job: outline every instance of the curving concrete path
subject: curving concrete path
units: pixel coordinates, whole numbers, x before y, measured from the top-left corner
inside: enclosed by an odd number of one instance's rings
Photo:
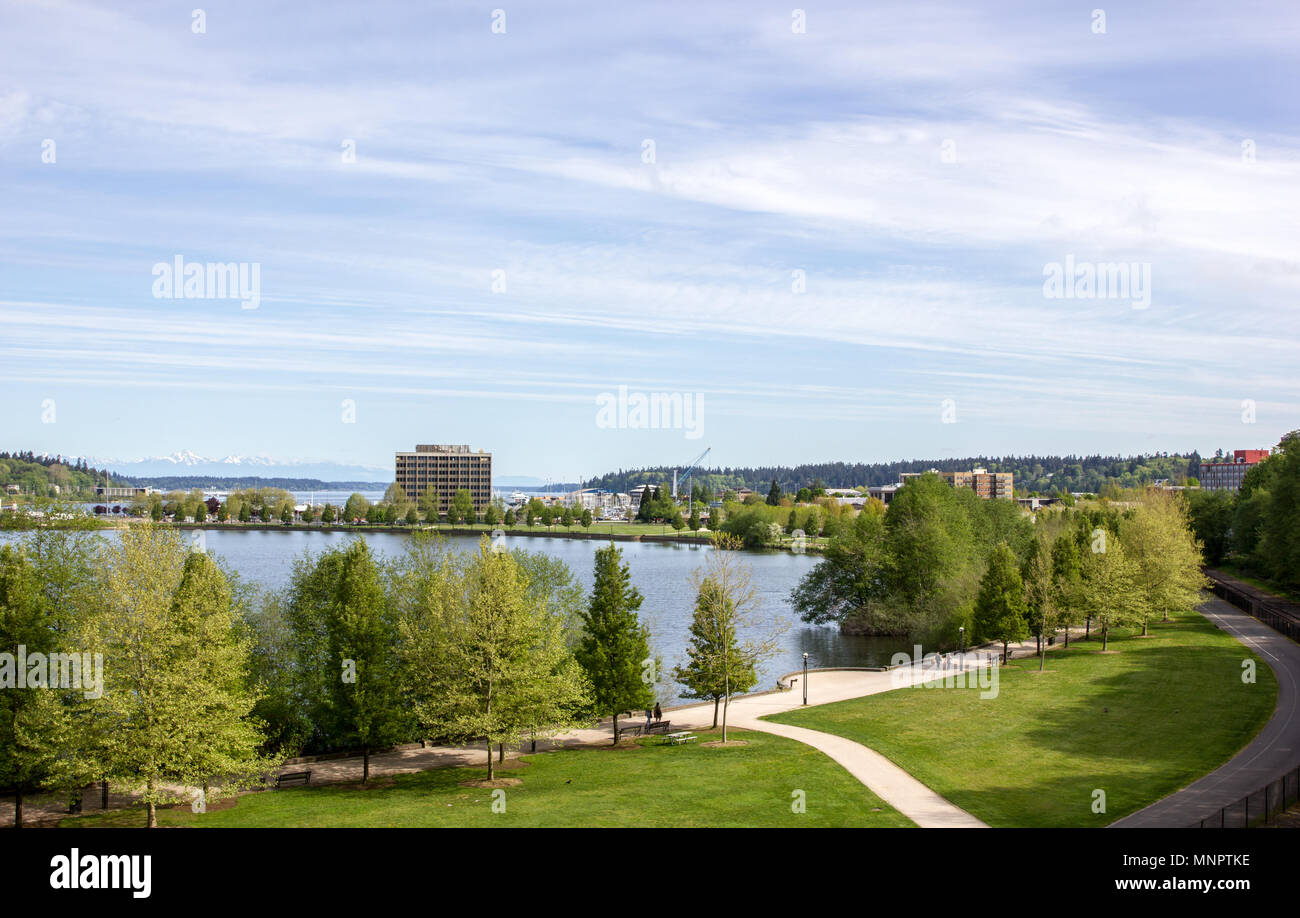
[[[797,709],[803,706],[803,687],[796,682],[790,691],[741,696],[732,700],[728,712],[728,726],[769,733],[798,741],[817,749],[836,761],[884,801],[923,828],[988,828],[985,823],[948,801],[877,752],[849,739],[805,728],[761,720],[763,716]],[[902,671],[886,672],[839,670],[809,670],[808,706],[823,704],[885,692],[933,678],[934,673],[915,665]],[[713,705],[709,703],[675,709],[665,714],[675,726],[706,730],[713,724]]]
[[[1286,771],[1295,769],[1300,756],[1300,646],[1231,604],[1214,598],[1200,607],[1202,613],[1219,627],[1231,634],[1266,661],[1276,675],[1278,688],[1277,704],[1272,717],[1255,739],[1225,765],[1183,789],[1113,823],[1111,827],[1190,827],[1260,788]]]

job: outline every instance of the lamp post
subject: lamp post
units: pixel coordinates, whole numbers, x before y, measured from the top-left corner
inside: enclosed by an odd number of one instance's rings
[[[959,626],[960,641],[961,651],[964,655],[964,626]]]
[[[805,651],[803,654],[803,705],[807,705],[807,689],[808,685],[807,678],[807,673],[808,655]]]

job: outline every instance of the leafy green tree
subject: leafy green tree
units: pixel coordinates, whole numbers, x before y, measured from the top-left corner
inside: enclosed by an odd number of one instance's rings
[[[509,509],[505,511],[504,520],[505,525],[510,526],[515,526],[517,519],[514,509]]]
[[[562,511],[560,523],[567,529],[570,529],[574,523],[574,518],[572,510],[570,507],[566,506]]]
[[[803,621],[820,624],[856,621],[859,629],[867,633],[890,633],[894,624],[883,613],[880,602],[884,597],[884,579],[888,564],[883,507],[860,512],[852,525],[831,538],[826,547],[823,560],[804,576],[790,595],[791,604]]]
[[[383,502],[390,505],[400,505],[408,502],[408,498],[404,489],[398,484],[394,482],[387,487],[383,498]]]
[[[426,519],[435,522],[440,508],[440,501],[439,494],[431,484],[424,491],[420,496],[418,500],[418,508],[424,514]]]
[[[498,506],[494,503],[489,503],[484,512],[483,519],[485,524],[489,526],[495,526],[500,520],[500,512]]]
[[[974,609],[973,624],[976,641],[995,640],[1003,643],[1003,660],[1007,660],[1009,642],[1023,640],[1028,634],[1028,609],[1025,598],[1025,591],[1015,555],[1005,542],[1000,542],[990,556],[988,568],[981,581]]]
[[[782,492],[776,480],[773,479],[765,502],[770,506],[779,506],[782,498]]]
[[[274,509],[270,504],[266,504],[261,507],[260,516],[262,522],[270,522],[273,517]]]
[[[1263,515],[1259,553],[1262,565],[1270,577],[1290,588],[1300,588],[1300,429],[1289,433],[1282,439],[1274,453],[1265,462],[1271,465],[1273,476],[1270,499]]]
[[[201,502],[196,502],[192,511],[192,518],[193,522],[200,524],[205,522],[207,518],[207,507]]]
[[[282,509],[280,515],[280,521],[284,524],[291,524],[294,519],[294,512],[291,506],[286,505]]]
[[[218,522],[223,523],[228,522],[230,515],[228,503],[224,503],[218,508],[217,517]]]
[[[411,726],[399,679],[396,620],[389,607],[375,559],[364,539],[358,539],[347,546],[322,553],[314,563],[296,571],[290,612],[305,678],[304,693],[320,692],[321,707],[317,709],[316,721],[332,742],[363,752],[363,782],[368,781],[370,752],[405,738]]]
[[[198,674],[198,685],[194,687],[196,715],[189,722],[182,777],[189,783],[201,787],[205,804],[260,783],[262,775],[279,763],[258,751],[265,741],[264,725],[252,715],[259,698],[250,678],[254,639],[236,605],[235,596],[222,572],[206,553],[190,552],[183,567],[180,582],[172,598],[172,615],[176,627],[193,636],[194,658],[191,662]]]
[[[308,504],[301,515],[301,521],[305,524],[311,524],[315,518],[315,513],[312,505]]]
[[[150,517],[155,522],[160,522],[164,517],[164,512],[162,502],[156,502],[151,505],[150,510]]]
[[[593,522],[593,516],[589,508],[584,508],[581,515],[580,521],[584,529],[589,529]]]
[[[78,614],[76,643],[87,652],[103,654],[103,695],[94,701],[94,723],[102,741],[97,750],[103,773],[140,791],[149,828],[157,826],[156,809],[159,804],[180,801],[186,794],[177,788],[192,777],[196,752],[192,746],[212,699],[212,687],[204,682],[211,672],[205,665],[204,633],[197,626],[193,607],[176,596],[188,554],[179,532],[155,527],[141,527],[120,531],[118,539],[105,545],[83,608]]]
[[[387,504],[384,509],[384,522],[390,525],[395,525],[405,519],[405,513],[400,505],[394,504]]]
[[[366,518],[370,508],[370,502],[362,494],[354,492],[347,500],[343,509],[343,522],[353,523]]]
[[[688,522],[688,527],[694,532],[698,532],[701,527],[701,519],[699,509],[693,506]]]
[[[76,771],[69,767],[78,744],[73,740],[74,724],[61,692],[29,683],[25,688],[12,683],[0,691],[0,787],[15,797],[14,827],[23,827],[25,797],[43,791],[69,788]],[[47,655],[63,651],[56,623],[42,601],[39,573],[22,551],[11,545],[0,546],[0,645],[13,654],[22,645],[29,661],[39,654]]]
[[[441,559],[442,569],[403,622],[412,683],[419,686],[415,708],[420,721],[430,732],[456,743],[487,742],[487,781],[494,780],[492,745],[519,742],[526,736],[552,735],[581,723],[580,711],[588,702],[584,677],[568,649],[563,615],[547,601],[546,593],[534,591],[511,553],[494,551],[485,537],[476,556],[466,560]]]
[[[415,506],[411,505],[407,511],[405,518],[405,523],[409,526],[414,526],[418,525],[420,521],[419,512]]]
[[[473,522],[476,518],[476,514],[473,500],[469,490],[461,488],[455,491],[452,498],[450,516],[451,522]]]
[[[1188,490],[1183,492],[1195,538],[1202,543],[1206,564],[1217,565],[1223,561],[1229,549],[1232,527],[1235,496],[1232,492],[1224,490],[1205,491],[1197,490]]]
[[[1193,535],[1184,502],[1176,497],[1158,492],[1147,493],[1122,523],[1121,535],[1134,567],[1138,587],[1143,593],[1146,616],[1159,614],[1168,622],[1170,612],[1188,609],[1194,606],[1208,581],[1201,571],[1202,555]],[[1144,636],[1148,633],[1148,618],[1144,616],[1142,623]]]
[[[245,503],[240,505],[238,513],[238,518],[241,523],[247,523],[251,521],[252,517],[251,509],[248,504]]]
[[[686,665],[674,668],[673,677],[685,687],[684,697],[713,700],[715,705],[712,728],[717,728],[720,703],[731,695],[746,692],[757,683],[756,660],[745,653],[740,643],[737,598],[753,600],[752,588],[735,582],[731,577],[737,573],[732,567],[727,553],[720,552],[711,557],[722,559],[726,570],[726,580],[707,574],[696,579],[697,598],[690,631]]]
[[[336,517],[335,510],[332,504],[327,503],[322,510],[321,520],[323,524],[334,524]]]
[[[653,678],[643,678],[656,664],[650,653],[648,631],[636,615],[644,598],[631,582],[629,567],[622,562],[622,552],[612,542],[609,546],[595,551],[594,580],[590,605],[583,618],[584,631],[575,656],[590,681],[593,706],[596,714],[613,716],[613,743],[618,742],[618,717],[621,712],[647,707],[654,702]]]
[[[1102,550],[1083,554],[1083,576],[1081,584],[1081,598],[1088,617],[1098,622],[1102,628],[1103,651],[1107,650],[1110,631],[1115,627],[1138,624],[1150,613],[1138,580],[1138,573],[1119,539],[1107,537]]]
[[[380,504],[373,504],[368,507],[366,511],[365,518],[366,523],[373,525],[378,525],[384,523],[386,516],[386,512],[384,507]]]

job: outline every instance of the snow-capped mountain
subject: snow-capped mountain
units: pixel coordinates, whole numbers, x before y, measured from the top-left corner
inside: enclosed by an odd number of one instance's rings
[[[85,457],[91,466],[134,477],[155,476],[204,475],[227,477],[258,475],[273,477],[315,478],[327,481],[367,481],[386,482],[392,480],[394,470],[390,467],[345,464],[313,459],[279,459],[263,455],[228,455],[221,458],[206,457],[189,450],[181,450],[167,455],[129,459]]]

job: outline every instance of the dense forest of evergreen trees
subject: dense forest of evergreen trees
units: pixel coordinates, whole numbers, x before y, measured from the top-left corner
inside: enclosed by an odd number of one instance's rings
[[[28,496],[49,497],[55,496],[54,486],[58,485],[58,496],[88,495],[95,486],[104,483],[107,472],[88,466],[82,458],[37,455],[31,452],[5,452],[0,452],[0,488],[13,484],[21,487],[21,494]]]
[[[849,488],[891,484],[904,472],[969,470],[974,467],[1013,472],[1016,489],[1032,493],[1050,494],[1058,490],[1098,493],[1107,482],[1126,488],[1161,479],[1178,482],[1187,477],[1195,477],[1201,460],[1196,452],[1186,455],[1163,453],[1128,457],[1106,456],[1070,456],[976,457],[869,463],[826,462],[794,466],[746,467],[707,469],[696,471],[689,480],[712,491],[744,486],[765,494],[774,479],[783,491],[792,492],[819,481],[825,487]],[[643,484],[671,485],[673,471],[670,466],[615,471],[587,481],[584,485],[623,492]]]

